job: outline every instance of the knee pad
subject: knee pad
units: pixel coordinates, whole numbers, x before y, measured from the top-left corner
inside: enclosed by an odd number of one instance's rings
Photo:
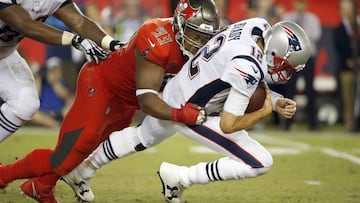
[[[30,87],[26,87],[19,90],[19,91],[16,99],[11,99],[7,101],[3,104],[7,104],[10,109],[14,112],[16,116],[22,119],[28,121],[29,119],[30,121],[33,116],[38,110],[40,106],[40,102],[36,90]]]

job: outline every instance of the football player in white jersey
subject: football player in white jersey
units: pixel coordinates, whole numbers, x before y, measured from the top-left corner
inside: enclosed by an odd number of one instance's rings
[[[87,59],[97,62],[107,56],[107,52],[101,48],[114,50],[122,44],[119,41],[115,40],[105,32],[93,21],[82,14],[76,5],[70,0],[0,0],[0,97],[3,102],[0,108],[0,143],[12,134],[27,121],[30,120],[39,107],[39,98],[36,90],[33,76],[29,67],[17,51],[18,44],[25,36],[41,42],[56,45],[71,45],[85,52]],[[54,15],[77,33],[75,34],[65,31],[58,30],[43,23],[49,15]]]
[[[164,162],[160,166],[159,175],[163,184],[163,192],[166,202],[181,202],[182,194],[185,188],[193,184],[204,184],[214,181],[250,178],[265,174],[269,169],[273,162],[271,154],[260,144],[249,136],[246,130],[270,114],[274,109],[286,118],[291,118],[296,111],[296,102],[270,91],[265,83],[266,97],[263,107],[255,112],[245,113],[250,98],[257,86],[267,78],[276,82],[283,82],[289,80],[293,72],[300,71],[310,56],[310,45],[308,37],[299,25],[289,22],[280,22],[271,27],[263,18],[253,18],[232,24],[214,37],[187,62],[176,76],[168,82],[163,92],[163,99],[170,105],[178,108],[190,102],[206,110],[207,120],[201,125],[185,125],[181,123],[156,119],[147,115],[141,125],[124,129],[111,134],[108,140],[104,142],[81,164],[69,174],[62,178],[77,192],[91,192],[89,182],[96,172],[101,166],[114,160],[155,145],[177,132],[226,156],[210,163],[199,163],[190,167],[180,166]],[[75,185],[81,185],[77,189]]]

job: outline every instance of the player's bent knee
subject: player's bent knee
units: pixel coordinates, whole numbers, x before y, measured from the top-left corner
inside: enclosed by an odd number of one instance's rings
[[[37,94],[32,93],[31,90],[22,90],[22,93],[19,94],[19,98],[17,98],[17,101],[8,101],[9,107],[12,108],[16,116],[24,120],[31,120],[33,116],[39,109],[40,105],[40,101],[37,95]]]
[[[262,160],[262,165],[263,163],[264,168],[270,168],[273,164],[273,159],[270,153],[267,153],[267,156],[264,156]]]
[[[255,177],[258,176],[266,174],[269,170],[271,168],[265,167],[261,168],[258,168],[254,169],[255,173]]]

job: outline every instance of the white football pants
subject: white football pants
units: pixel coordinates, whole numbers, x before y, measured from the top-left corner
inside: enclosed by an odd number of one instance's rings
[[[0,142],[1,142],[13,133],[27,121],[30,120],[38,109],[40,104],[33,74],[25,60],[21,57],[17,51],[0,60],[0,97],[3,102],[0,108]]]

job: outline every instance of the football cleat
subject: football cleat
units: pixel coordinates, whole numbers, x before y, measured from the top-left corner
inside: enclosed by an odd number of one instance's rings
[[[53,187],[49,185],[45,185],[36,180],[36,178],[32,178],[34,179],[29,179],[22,183],[20,187],[23,194],[36,200],[37,202],[42,203],[57,203],[59,202],[55,199]]]
[[[7,184],[5,184],[3,180],[0,178],[0,190],[2,190],[6,188]],[[2,167],[2,165],[0,162],[0,167]]]
[[[171,203],[181,203],[182,201],[182,195],[186,187],[182,185],[177,177],[177,171],[179,170],[179,166],[165,162],[163,162],[160,167],[160,169],[158,172],[159,177],[162,183],[162,190],[163,188],[162,194],[163,194],[166,201],[166,202]]]
[[[82,203],[86,202],[90,202],[94,200],[94,195],[90,187],[90,181],[88,180],[78,180],[76,179],[74,174],[71,172],[65,176],[61,177],[61,181],[62,180],[71,187],[73,191],[74,191],[77,198],[77,202]]]

